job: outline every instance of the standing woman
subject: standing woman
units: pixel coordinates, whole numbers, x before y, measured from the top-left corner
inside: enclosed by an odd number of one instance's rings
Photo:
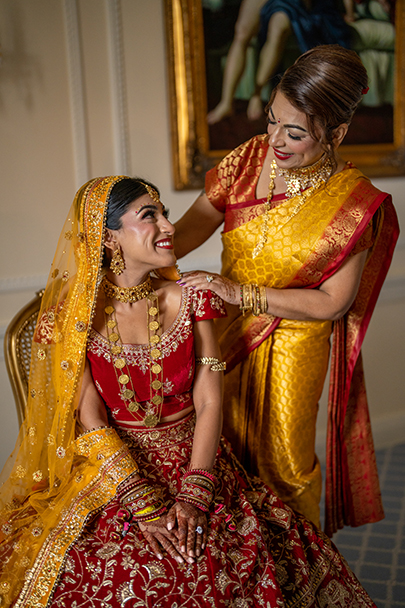
[[[227,365],[224,412],[224,432],[247,470],[262,477],[287,503],[318,524],[322,473],[314,451],[317,410],[328,366],[331,333],[333,338],[328,414],[326,493],[326,530],[329,535],[345,524],[355,526],[381,519],[383,515],[363,377],[360,349],[369,320],[388,269],[398,234],[398,224],[390,196],[377,190],[356,167],[343,161],[337,153],[355,110],[368,89],[366,71],[357,54],[336,45],[317,46],[304,54],[283,75],[268,104],[268,134],[254,137],[233,151],[206,175],[206,189],[176,225],[176,252],[179,258],[200,245],[224,222],[221,276],[195,272],[183,276],[182,284],[200,289],[209,286],[227,302],[228,318],[218,322],[221,350]]]

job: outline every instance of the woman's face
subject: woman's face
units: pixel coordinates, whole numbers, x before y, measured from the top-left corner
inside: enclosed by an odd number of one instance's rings
[[[110,231],[115,237],[122,250],[122,254],[127,268],[137,268],[141,265],[147,271],[157,268],[172,266],[176,261],[174,253],[172,238],[175,231],[174,227],[167,219],[168,212],[161,203],[156,203],[149,195],[145,194],[133,202],[126,213],[121,218],[122,227],[115,231]]]
[[[285,169],[290,169],[308,166],[313,164],[321,157],[324,152],[324,148],[320,142],[312,138],[308,130],[308,123],[306,115],[295,108],[286,98],[282,93],[277,92],[268,114],[268,124],[269,144],[273,150],[274,156],[279,167]]]

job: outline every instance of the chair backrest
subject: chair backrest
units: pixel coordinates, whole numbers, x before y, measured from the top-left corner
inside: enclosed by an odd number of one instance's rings
[[[27,403],[29,375],[30,371],[31,347],[42,297],[44,290],[40,290],[30,302],[17,313],[8,326],[4,338],[4,351],[6,366],[15,399],[18,418],[20,426],[24,418]]]

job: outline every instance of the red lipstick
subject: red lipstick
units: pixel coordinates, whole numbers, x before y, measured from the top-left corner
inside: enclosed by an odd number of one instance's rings
[[[273,148],[274,154],[277,159],[282,160],[286,160],[292,157],[294,155],[291,153],[287,154],[280,151],[275,148]]]

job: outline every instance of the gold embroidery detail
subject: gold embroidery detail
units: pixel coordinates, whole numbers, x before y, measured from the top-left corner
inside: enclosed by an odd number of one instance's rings
[[[37,354],[37,358],[40,360],[45,360],[46,356],[46,351],[43,349],[38,349]]]

